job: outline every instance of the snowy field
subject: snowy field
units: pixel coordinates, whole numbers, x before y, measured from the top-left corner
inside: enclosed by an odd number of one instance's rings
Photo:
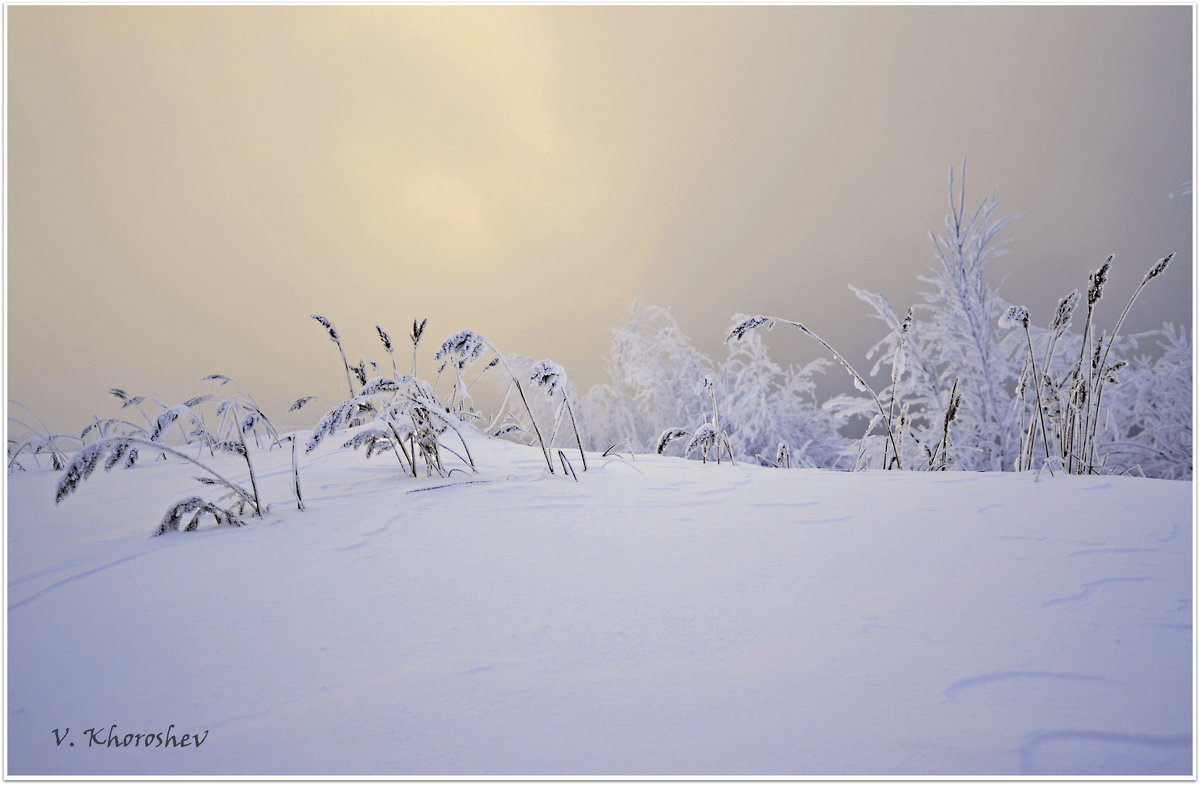
[[[146,459],[131,471],[100,472],[56,507],[57,471],[33,471],[8,477],[8,775],[1190,775],[1193,770],[1192,484],[1184,482],[1103,476],[783,470],[654,456],[590,457],[578,482],[548,473],[540,450],[479,437],[469,442],[481,471],[442,479],[404,477],[390,454],[371,459],[328,443],[300,462],[306,512],[294,508],[286,449],[259,454],[260,487],[272,510],[247,526],[151,536],[169,505],[197,492],[194,466]],[[243,482],[234,457],[220,464]]]

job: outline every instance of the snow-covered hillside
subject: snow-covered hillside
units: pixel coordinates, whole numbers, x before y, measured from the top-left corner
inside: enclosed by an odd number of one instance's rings
[[[307,510],[292,504],[287,450],[260,454],[260,489],[273,507],[247,526],[151,536],[170,504],[197,491],[194,466],[146,459],[130,471],[100,472],[56,507],[57,471],[8,477],[8,775],[842,775],[1190,774],[1193,770],[1192,484],[1124,477],[973,473],[837,472],[707,464],[663,456],[590,457],[578,481],[548,474],[541,450],[478,437],[469,442],[480,472],[433,479],[404,477],[390,454],[373,458],[325,445],[299,465]]]

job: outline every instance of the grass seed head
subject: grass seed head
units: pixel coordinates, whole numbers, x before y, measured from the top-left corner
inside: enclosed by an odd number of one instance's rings
[[[129,442],[118,442],[114,444],[109,456],[104,463],[104,471],[111,471],[122,459],[127,457],[127,453],[130,448]]]
[[[692,435],[687,430],[680,428],[668,428],[661,433],[657,442],[656,449],[656,454],[662,454],[666,447],[674,440]]]
[[[1143,280],[1143,284],[1160,275],[1164,272],[1173,258],[1174,252],[1161,259],[1148,271]]]
[[[961,399],[961,395],[957,395],[952,398],[947,410],[945,422],[948,424],[956,419]]]
[[[1078,303],[1080,296],[1078,289],[1073,289],[1070,293],[1060,300],[1053,320],[1051,324],[1050,328],[1056,337],[1060,337],[1066,330],[1069,327],[1074,310]]]
[[[1127,361],[1121,360],[1116,363],[1108,366],[1105,371],[1105,382],[1115,385],[1119,384],[1119,379],[1117,375],[1120,371],[1128,365]]]
[[[67,465],[64,474],[57,485],[55,503],[59,503],[78,488],[81,483],[93,473],[101,458],[112,446],[112,442],[100,441],[87,446],[78,452]]]
[[[1093,306],[1102,296],[1103,290],[1114,255],[1110,255],[1103,265],[1095,271],[1089,275],[1088,305]]]
[[[740,322],[733,327],[725,338],[724,342],[728,344],[732,341],[740,341],[747,331],[751,330],[773,321],[766,317],[760,316],[755,316],[746,319]]]
[[[359,398],[363,398],[380,393],[396,392],[400,389],[395,379],[380,376],[373,379],[362,387],[358,395]]]
[[[484,338],[471,330],[467,329],[453,335],[446,339],[439,350],[435,354],[434,360],[451,359],[460,371],[473,362],[482,354],[486,346],[486,342]]]
[[[327,331],[332,341],[340,345],[340,338],[336,329],[332,323],[324,316],[314,314],[310,317],[319,322]]]
[[[949,423],[955,421],[962,399],[962,395],[957,392],[958,379],[956,378],[951,388],[949,402],[944,417],[943,428],[947,427]]]
[[[157,441],[176,420],[189,413],[189,407],[183,404],[180,404],[169,409],[158,416],[155,421],[150,436],[151,441]]]
[[[393,346],[389,335],[381,326],[377,324],[376,329],[383,344],[386,351],[390,354],[393,352]]]
[[[534,365],[531,381],[534,385],[542,390],[547,398],[552,398],[561,387],[565,378],[565,372],[562,367],[550,360],[544,360]]]
[[[200,518],[204,513],[212,516],[217,525],[243,526],[244,522],[231,510],[225,510],[197,496],[193,496],[178,502],[167,511],[155,534],[160,536],[168,531],[180,531],[180,524],[183,518],[191,512],[192,516],[182,531],[195,531],[198,527]]]
[[[299,398],[289,407],[288,411],[289,413],[297,411],[317,397],[314,395],[307,395]]]
[[[1028,328],[1030,315],[1028,309],[1023,306],[1010,306],[1001,317],[999,321],[999,326],[1004,329],[1008,329],[1019,325]]]
[[[697,428],[685,449],[685,456],[689,455],[698,448],[705,454],[717,444],[717,432],[712,424],[706,422]]]
[[[312,452],[326,437],[331,435],[341,428],[356,408],[353,401],[347,401],[326,414],[314,429],[306,446],[306,452]]]
[[[1104,344],[1104,339],[1106,335],[1106,331],[1101,333],[1101,337],[1096,345],[1091,362],[1091,366],[1093,371],[1097,369],[1099,365]]]
[[[124,402],[121,407],[123,409],[132,406],[136,407],[145,401],[145,396],[139,395],[133,395],[124,399]]]

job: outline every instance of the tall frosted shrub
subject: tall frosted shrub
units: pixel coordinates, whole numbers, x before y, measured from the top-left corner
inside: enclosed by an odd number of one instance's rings
[[[878,357],[872,375],[886,364],[893,381],[880,396],[886,406],[907,407],[907,423],[915,438],[906,448],[911,451],[932,450],[951,402],[951,388],[957,379],[960,399],[955,419],[955,440],[946,459],[950,468],[976,470],[1011,469],[1020,447],[1020,436],[1014,424],[1017,413],[1011,404],[1013,386],[1022,365],[1024,335],[1001,335],[997,321],[1010,306],[986,279],[987,266],[1004,253],[997,238],[1010,219],[995,217],[999,201],[985,198],[971,214],[966,209],[965,174],[960,174],[957,190],[953,168],[950,175],[950,206],[944,235],[931,234],[937,261],[921,280],[930,285],[914,308],[914,319],[902,342],[901,320],[883,295],[851,287],[887,325],[890,331],[867,355]],[[869,402],[843,397],[838,404],[840,412],[873,416]]]

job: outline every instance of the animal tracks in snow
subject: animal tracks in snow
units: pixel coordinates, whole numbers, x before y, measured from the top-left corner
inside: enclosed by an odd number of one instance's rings
[[[1064,730],[1039,730],[1026,735],[1018,750],[1021,773],[1025,775],[1100,774],[1107,776],[1136,775],[1186,775],[1191,773],[1192,757],[1192,739],[1189,734],[1169,735],[1136,734],[1097,730],[1068,729]]]
[[[1118,554],[1139,553],[1156,552],[1160,549],[1154,548],[1095,548],[1076,551],[1066,554],[1067,557],[1074,557],[1091,555],[1110,554]]]
[[[1177,523],[1173,523],[1169,532],[1163,537],[1157,540],[1160,543],[1168,543],[1175,539],[1179,531],[1179,526]]]
[[[750,502],[748,506],[759,508],[766,508],[789,509],[804,507],[809,507],[818,505],[817,501],[806,501],[802,502]]]
[[[1092,596],[1097,588],[1126,584],[1139,583],[1162,582],[1163,579],[1145,576],[1134,576],[1130,577],[1117,577],[1100,579],[1083,584],[1080,592],[1044,601],[1043,606],[1049,606],[1088,599]]]
[[[943,694],[948,701],[958,701],[964,693],[968,694],[980,688],[1001,685],[1025,684],[1031,686],[1049,683],[1098,684],[1103,685],[1115,683],[1110,679],[1079,673],[1052,671],[1000,671],[961,679],[951,683],[943,690]]]
[[[10,612],[35,600],[43,595],[81,579],[133,560],[154,552],[157,548],[147,550],[126,556],[104,564],[77,572],[50,584],[34,592],[22,599],[12,603],[8,607]],[[43,570],[40,574],[48,573],[50,570]]]
[[[791,524],[804,524],[808,525],[813,524],[838,523],[847,522],[854,520],[853,516],[847,515],[845,516],[810,519],[803,519],[789,520],[784,522]]]

